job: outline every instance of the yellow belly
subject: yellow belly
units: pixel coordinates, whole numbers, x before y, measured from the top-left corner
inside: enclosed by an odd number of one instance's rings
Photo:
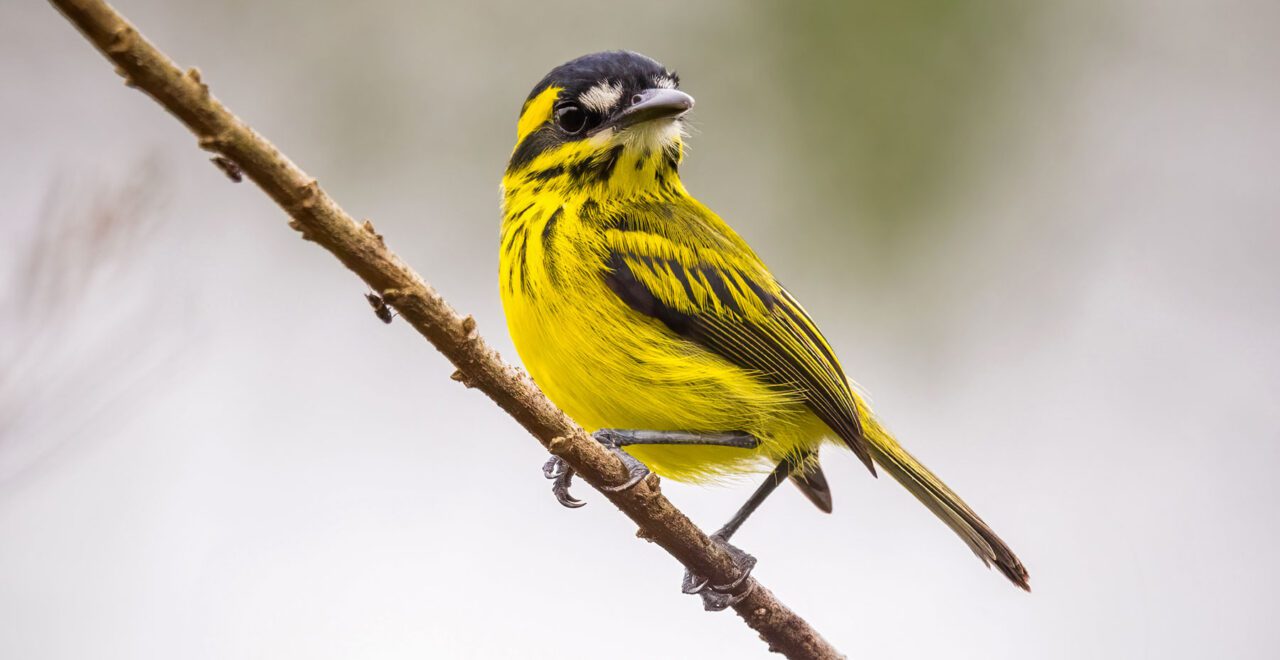
[[[551,288],[540,287],[536,293],[503,289],[503,300],[510,333],[526,369],[547,396],[588,431],[604,428],[670,430],[713,433],[732,431],[748,432],[762,442],[757,450],[717,447],[661,446],[632,446],[626,450],[663,477],[686,481],[702,481],[770,469],[783,457],[817,447],[831,431],[791,392],[781,391],[749,372],[671,332],[662,324],[629,308],[599,279],[589,276]]]

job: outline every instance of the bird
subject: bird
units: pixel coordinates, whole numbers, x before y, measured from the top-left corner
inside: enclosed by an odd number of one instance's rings
[[[680,76],[642,53],[618,50],[584,55],[554,68],[537,83],[519,110],[515,144],[502,179],[499,286],[509,333],[527,372],[546,396],[625,463],[632,477],[618,490],[632,487],[651,472],[676,481],[712,483],[767,472],[766,478],[743,506],[711,538],[724,545],[747,573],[756,560],[730,543],[733,534],[781,482],[789,480],[823,512],[832,512],[832,491],[818,461],[819,450],[828,444],[849,449],[873,475],[886,471],[955,532],[981,560],[1029,592],[1029,574],[1017,556],[967,504],[897,442],[850,383],[832,347],[794,296],[780,283],[744,239],[685,188],[678,171],[685,155],[686,117],[695,100],[680,88]],[[685,592],[700,594],[707,609],[723,609],[742,599],[741,584],[713,585],[686,573]],[[556,457],[543,466],[559,502],[572,508],[583,504],[568,492],[574,471]]]

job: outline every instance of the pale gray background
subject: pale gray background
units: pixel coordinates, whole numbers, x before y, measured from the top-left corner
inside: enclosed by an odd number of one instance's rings
[[[950,482],[1022,555],[1036,592],[1024,595],[981,566],[949,531],[888,478],[874,482],[847,452],[826,452],[837,510],[827,517],[785,488],[741,534],[740,544],[761,559],[757,575],[852,658],[1267,658],[1280,640],[1277,554],[1280,451],[1280,264],[1280,5],[1274,2],[864,3],[814,8],[657,0],[641,3],[222,2],[119,0],[119,6],[180,63],[199,66],[216,94],[321,181],[353,215],[372,218],[391,243],[512,359],[496,291],[497,187],[524,94],[552,66],[586,51],[622,47],[645,51],[680,71],[698,103],[685,183],[743,233],[804,302],[905,444]],[[0,658],[601,658],[766,657],[763,646],[731,614],[705,614],[677,589],[680,569],[596,495],[578,512],[559,508],[537,470],[546,454],[482,396],[450,382],[448,365],[403,323],[384,328],[367,309],[358,280],[286,228],[283,213],[249,184],[230,185],[178,124],[133,90],[48,5],[31,0],[0,3],[0,219],[3,231],[0,421]],[[41,225],[77,227],[41,265],[74,264],[86,219],[113,205],[151,227],[88,277],[85,292],[48,320],[23,305],[23,262]],[[701,488],[666,483],[663,490],[708,528],[721,522],[753,487]]]

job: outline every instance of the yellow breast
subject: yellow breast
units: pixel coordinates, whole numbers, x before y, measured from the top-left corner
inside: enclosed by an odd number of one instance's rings
[[[513,342],[531,376],[548,397],[589,431],[601,428],[672,430],[706,432],[745,431],[761,439],[762,447],[755,451],[714,447],[636,447],[627,449],[660,475],[676,479],[695,480],[761,470],[799,447],[812,447],[821,442],[827,428],[789,393],[777,390],[753,374],[674,334],[659,322],[633,311],[606,286],[603,229],[582,221],[580,204],[568,199],[549,203],[516,199],[504,224],[500,278],[503,304]]]

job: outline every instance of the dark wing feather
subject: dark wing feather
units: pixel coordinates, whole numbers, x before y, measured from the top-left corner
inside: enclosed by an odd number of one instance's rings
[[[734,235],[717,235],[715,241],[689,245],[690,239],[697,241],[699,232],[684,232],[679,243],[671,236],[647,232],[642,236],[623,237],[615,228],[606,239],[609,249],[604,276],[607,285],[633,310],[661,321],[673,332],[721,356],[735,364],[759,373],[770,382],[800,391],[808,407],[846,442],[874,475],[875,469],[868,452],[848,381],[825,340],[801,307],[770,275],[754,254]]]

